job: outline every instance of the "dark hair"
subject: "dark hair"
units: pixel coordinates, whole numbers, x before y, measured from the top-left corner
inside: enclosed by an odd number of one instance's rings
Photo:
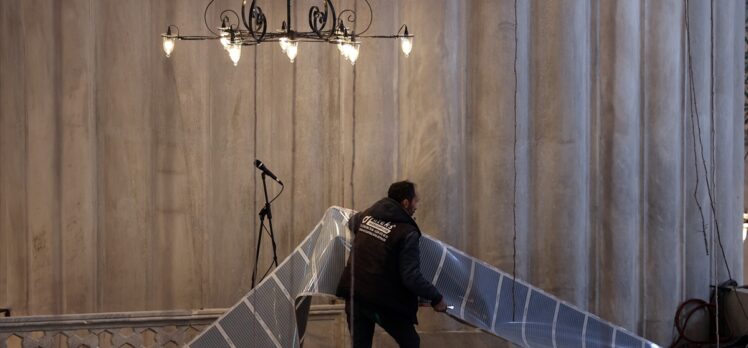
[[[412,200],[415,196],[415,184],[407,180],[394,183],[389,187],[388,193],[388,197],[400,203],[405,199]]]

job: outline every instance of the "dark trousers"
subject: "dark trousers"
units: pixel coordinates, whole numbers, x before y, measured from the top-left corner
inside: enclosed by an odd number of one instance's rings
[[[348,326],[352,336],[353,344],[353,348],[371,348],[375,326],[376,323],[385,330],[389,335],[393,337],[400,347],[407,348],[418,348],[420,345],[420,338],[415,329],[414,323],[384,312],[378,311],[371,306],[360,301],[355,301],[351,307],[351,301],[346,301],[346,311]]]

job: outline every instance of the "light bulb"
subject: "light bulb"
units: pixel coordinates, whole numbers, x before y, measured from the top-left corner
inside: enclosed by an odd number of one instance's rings
[[[350,60],[350,56],[352,48],[352,45],[349,43],[343,43],[341,47],[341,53],[346,60]]]
[[[298,43],[297,41],[289,40],[288,45],[285,51],[285,52],[290,60],[291,63],[293,63],[297,55],[298,51]]]
[[[342,41],[340,41],[337,43],[337,47],[341,55],[345,56],[344,51],[344,45]]]
[[[289,41],[287,37],[283,37],[279,39],[279,44],[283,52],[286,53],[287,50],[289,46]]]
[[[237,66],[241,56],[241,44],[239,43],[233,43],[228,46],[228,51],[230,58],[234,64],[234,66]]]
[[[169,58],[175,47],[175,39],[179,37],[178,33],[178,29],[175,25],[174,27],[177,28],[177,35],[173,37],[171,29],[172,25],[168,25],[166,33],[162,34],[163,40],[163,49],[167,58]]]
[[[359,55],[360,44],[358,43],[354,43],[350,45],[348,56],[348,60],[352,63],[350,64],[355,65],[355,63]]]
[[[410,37],[407,25],[404,25],[404,34],[401,38],[401,49],[407,58],[412,50],[412,48],[413,44],[411,35]]]
[[[227,17],[223,17],[221,23],[221,27],[217,28],[220,30],[220,36],[219,41],[222,45],[224,49],[228,49],[229,44],[231,43],[230,32],[232,29],[230,25],[229,26],[229,21]]]
[[[174,38],[166,36],[164,36],[163,39],[163,49],[167,58],[169,58],[175,47],[175,43]]]
[[[412,41],[412,37],[401,37],[401,48],[406,57],[409,57],[409,55],[412,50],[413,43]]]
[[[224,49],[228,49],[230,43],[231,43],[228,32],[223,31],[219,40],[222,45]]]

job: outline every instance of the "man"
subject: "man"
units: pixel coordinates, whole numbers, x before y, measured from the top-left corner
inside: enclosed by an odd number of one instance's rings
[[[447,308],[442,296],[434,286],[421,275],[419,241],[421,233],[412,216],[417,209],[419,199],[414,184],[408,181],[401,181],[391,185],[388,191],[388,197],[382,199],[369,208],[354,215],[349,222],[349,226],[355,235],[351,252],[337,289],[337,295],[346,299],[346,314],[353,341],[353,348],[371,347],[375,323],[379,325],[396,340],[400,347],[419,347],[420,339],[413,326],[417,323],[418,297],[428,300],[436,311],[445,312]]]

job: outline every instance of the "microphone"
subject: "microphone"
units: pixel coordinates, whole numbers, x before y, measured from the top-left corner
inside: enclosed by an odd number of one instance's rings
[[[271,172],[265,165],[265,164],[258,159],[256,159],[255,162],[255,167],[271,178],[276,181],[281,185],[283,185],[282,181],[278,179],[276,175]]]

